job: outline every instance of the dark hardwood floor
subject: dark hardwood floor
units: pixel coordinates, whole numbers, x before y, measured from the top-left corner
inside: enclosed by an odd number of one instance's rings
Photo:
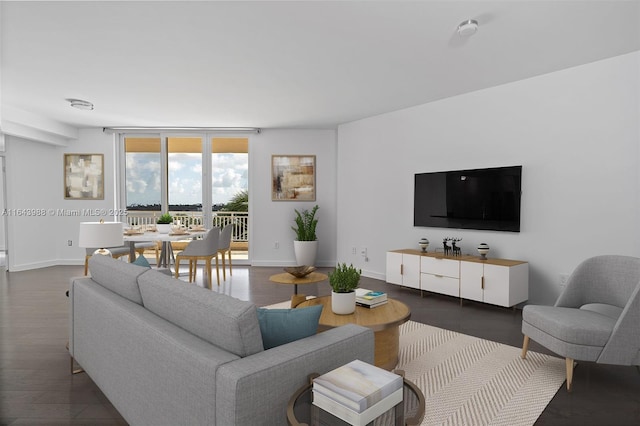
[[[65,294],[71,277],[83,275],[81,266],[59,266],[23,272],[0,273],[0,425],[123,425],[124,421],[86,373],[71,375],[69,371],[69,357],[65,347],[68,336],[68,300]],[[640,372],[634,367],[611,366],[580,362],[574,371],[574,391],[568,394],[563,386],[540,417],[536,425],[640,425]],[[383,291],[409,305],[412,311],[412,320],[519,347],[522,342],[520,311],[468,302],[461,304],[458,299],[426,293],[423,298],[418,291],[391,286],[380,280],[363,278],[361,287]],[[293,290],[291,286],[272,283],[267,278],[272,274],[281,272],[282,268],[250,267],[234,267],[233,276],[214,290],[263,306],[289,299]],[[331,293],[327,283],[320,283],[317,287],[299,286],[302,293],[324,295]],[[529,350],[550,353],[533,341]]]

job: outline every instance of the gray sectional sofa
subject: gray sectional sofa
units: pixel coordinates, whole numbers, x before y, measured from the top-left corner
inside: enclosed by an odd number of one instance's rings
[[[373,363],[374,339],[372,330],[354,325],[344,326],[264,351],[255,305],[172,278],[155,270],[100,256],[93,256],[89,262],[91,276],[72,280],[70,291],[70,354],[100,388],[124,418],[132,425],[286,425],[286,405],[290,396],[305,383],[310,373],[324,373],[355,359]]]

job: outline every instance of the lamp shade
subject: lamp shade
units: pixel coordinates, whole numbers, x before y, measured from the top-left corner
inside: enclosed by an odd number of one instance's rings
[[[120,222],[81,222],[80,227],[78,243],[79,246],[85,248],[101,248],[122,246],[124,244],[123,237],[123,224]]]

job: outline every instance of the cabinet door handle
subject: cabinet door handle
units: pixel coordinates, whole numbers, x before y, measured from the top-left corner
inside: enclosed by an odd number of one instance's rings
[[[481,287],[484,291],[485,285],[485,278],[483,275],[481,278]]]
[[[443,278],[443,275],[440,275],[436,274],[435,277],[439,278]]]
[[[401,264],[400,267],[400,274],[403,275],[403,266],[405,265]]]

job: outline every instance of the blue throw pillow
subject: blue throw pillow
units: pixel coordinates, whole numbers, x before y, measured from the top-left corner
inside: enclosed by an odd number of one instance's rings
[[[272,309],[258,308],[258,318],[263,341],[263,345],[265,350],[316,334],[318,327],[319,319],[322,312],[323,305],[310,306],[312,307],[288,309]]]
[[[136,265],[150,268],[151,267],[149,263],[146,258],[142,255],[140,255],[131,263]]]

